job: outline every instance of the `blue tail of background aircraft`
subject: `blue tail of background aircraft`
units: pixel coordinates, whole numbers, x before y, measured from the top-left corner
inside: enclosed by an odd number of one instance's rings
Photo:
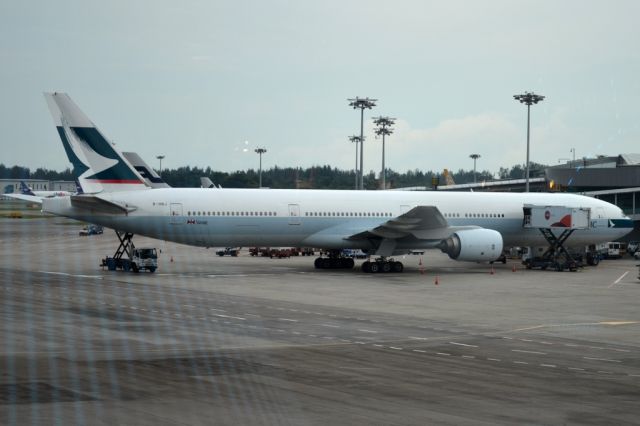
[[[24,195],[28,195],[35,196],[34,192],[32,190],[24,181],[20,181],[20,192]]]

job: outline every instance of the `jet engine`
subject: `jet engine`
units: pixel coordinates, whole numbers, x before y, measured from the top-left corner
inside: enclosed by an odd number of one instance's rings
[[[495,230],[487,229],[472,229],[470,230],[464,230],[454,233],[448,238],[444,240],[437,246],[443,252],[448,254],[451,259],[462,261],[470,261],[483,262],[496,260],[501,256],[503,248],[503,240],[501,234]]]

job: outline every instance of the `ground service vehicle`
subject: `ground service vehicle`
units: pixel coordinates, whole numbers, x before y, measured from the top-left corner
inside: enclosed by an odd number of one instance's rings
[[[607,245],[606,257],[609,258],[620,258],[623,256],[624,252],[623,244],[618,242],[608,242]]]
[[[90,225],[85,226],[82,230],[79,231],[79,235],[82,236],[87,236],[92,235],[103,234],[103,228],[102,226],[90,224]]]
[[[226,247],[226,248],[216,251],[216,254],[221,257],[226,256],[224,255],[228,256],[237,257],[239,253],[240,249],[241,248]]]
[[[152,273],[156,270],[158,265],[157,260],[157,252],[155,248],[133,248],[130,258],[118,257],[106,257],[102,262],[102,266],[111,271],[118,269],[122,269],[124,271],[129,271],[138,272],[145,269]]]

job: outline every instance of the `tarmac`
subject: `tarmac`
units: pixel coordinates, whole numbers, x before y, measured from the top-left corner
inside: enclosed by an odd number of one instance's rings
[[[546,424],[640,424],[640,280],[634,259],[609,260],[574,273],[522,269],[518,259],[495,265],[456,262],[435,251],[403,258],[404,274],[364,274],[357,268],[348,271],[314,270],[312,257],[275,259],[250,257],[245,247],[240,257],[217,257],[215,251],[136,237],[136,247],[151,246],[161,250],[156,274],[101,270],[100,258],[114,253],[118,242],[113,232],[81,238],[79,222],[58,218],[0,219],[0,424],[15,425],[255,425],[439,424],[446,425]]]

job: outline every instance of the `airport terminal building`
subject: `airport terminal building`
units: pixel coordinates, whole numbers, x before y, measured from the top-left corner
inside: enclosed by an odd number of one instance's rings
[[[61,191],[76,192],[76,186],[74,181],[64,181],[56,180],[54,181],[38,179],[0,179],[1,194],[10,193],[20,193],[20,182],[22,181],[34,191]]]

